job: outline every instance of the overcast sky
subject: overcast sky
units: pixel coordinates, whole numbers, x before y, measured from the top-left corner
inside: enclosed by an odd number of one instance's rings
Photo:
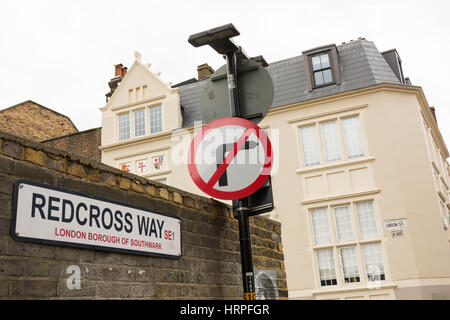
[[[380,51],[396,48],[403,62],[403,69],[414,85],[421,86],[430,105],[436,107],[439,127],[450,149],[450,97],[447,79],[450,68],[450,60],[447,56],[450,51],[450,0],[415,1],[389,0],[252,1],[245,0],[211,1],[136,1],[132,0],[122,1],[40,1],[1,0],[0,6],[0,109],[5,108],[29,99],[69,116],[80,131],[101,126],[100,108],[105,104],[105,93],[109,91],[107,83],[114,75],[113,65],[119,63],[131,68],[135,49],[142,54],[142,62],[152,64],[152,71],[161,73],[161,78],[174,84],[197,76],[196,67],[206,62],[217,70],[225,61],[209,47],[194,48],[187,41],[189,35],[232,22],[242,34],[234,39],[250,56],[263,55],[269,63],[299,55],[303,50],[332,43],[338,44],[362,37],[374,42]]]

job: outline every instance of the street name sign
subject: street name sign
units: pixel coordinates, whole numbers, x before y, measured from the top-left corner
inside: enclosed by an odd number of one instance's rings
[[[259,189],[269,177],[272,165],[272,149],[270,141],[265,131],[251,121],[235,117],[217,119],[205,126],[193,139],[188,154],[188,167],[190,175],[196,185],[204,192],[213,197],[225,200],[241,199],[250,195]]]
[[[17,180],[15,187],[13,218],[11,230],[12,236],[15,240],[45,244],[51,244],[137,254],[179,258],[181,254],[181,222],[179,218],[155,211],[151,211],[126,204],[96,197],[90,195],[25,180]]]

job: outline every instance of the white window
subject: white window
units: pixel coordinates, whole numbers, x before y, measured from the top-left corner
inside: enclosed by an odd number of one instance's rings
[[[160,132],[163,130],[162,125],[162,111],[161,106],[150,107],[150,133],[155,133]]]
[[[119,141],[130,139],[130,115],[129,113],[125,113],[118,116],[119,137]]]
[[[324,53],[312,57],[311,60],[313,72],[314,76],[315,86],[319,86],[324,84],[333,82],[333,81],[329,56],[329,53]]]
[[[311,210],[313,229],[314,233],[315,243],[317,245],[327,244],[331,243],[331,238],[329,224],[328,216],[328,212],[327,208],[320,208]]]
[[[328,286],[337,284],[337,280],[334,263],[333,249],[325,249],[323,250],[317,250],[316,255],[317,253],[317,261],[321,286]]]
[[[356,204],[356,208],[360,233],[360,238],[363,240],[377,237],[378,235],[375,217],[373,208],[373,204],[370,200],[370,202],[362,202]]]
[[[347,241],[354,240],[353,230],[349,206],[334,207],[334,215],[336,228],[337,240],[340,241]]]
[[[378,232],[375,215],[374,200],[368,200],[361,202],[350,202],[349,204],[310,209],[313,237],[314,241],[313,248],[317,262],[320,283],[321,287],[337,284],[337,275],[339,274],[339,284],[343,285],[364,282],[378,281],[382,281],[386,279],[381,248],[382,240]],[[339,261],[340,273],[335,274],[335,261]],[[334,222],[334,228],[330,228],[329,220],[331,215]],[[358,231],[361,237],[356,237]]]
[[[342,160],[348,160],[365,156],[364,147],[359,116],[354,116],[349,118],[339,118],[335,120],[303,127],[300,127],[300,136],[303,150],[304,166],[320,165],[322,161],[321,158],[321,151],[323,152],[325,163]],[[318,140],[321,134],[322,141]]]
[[[340,140],[338,132],[337,121],[334,121],[321,124],[322,134],[325,153],[325,157],[327,162],[341,160],[341,147]]]
[[[135,137],[137,137],[145,135],[145,109],[141,109],[143,110],[134,111],[133,113],[134,119],[134,133]]]
[[[385,275],[382,257],[380,243],[373,243],[371,244],[366,244],[362,245],[365,264],[366,266],[366,270],[368,281],[385,280]]]
[[[342,270],[345,283],[349,283],[360,282],[359,268],[357,258],[356,247],[346,247],[344,248],[340,248],[340,253],[342,266]]]
[[[342,124],[345,143],[347,151],[348,158],[350,159],[358,157],[364,156],[364,150],[361,131],[359,117],[353,117],[351,118],[347,118],[342,120]]]
[[[320,164],[320,155],[319,144],[316,125],[309,126],[300,128],[300,131],[302,142],[304,161],[304,165],[307,166],[316,165]]]

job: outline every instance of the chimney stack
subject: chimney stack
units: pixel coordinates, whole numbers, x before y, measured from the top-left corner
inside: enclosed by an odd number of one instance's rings
[[[115,66],[114,64],[115,70],[115,77],[122,76],[122,71],[123,65],[121,64],[116,64]]]
[[[430,110],[437,125],[437,119],[434,105],[433,107],[430,107]]]
[[[256,62],[260,65],[267,68],[268,64],[262,55],[260,55],[255,57],[249,58]]]
[[[113,94],[117,88],[119,84],[125,76],[127,73],[127,67],[123,67],[123,65],[122,64],[118,64],[114,65],[115,69],[114,79],[113,77],[108,83],[110,90],[111,91],[105,94],[107,103],[109,99]]]
[[[214,73],[214,69],[206,63],[205,64],[199,65],[197,68],[198,76],[198,80],[201,81],[206,79],[210,77],[210,75]]]

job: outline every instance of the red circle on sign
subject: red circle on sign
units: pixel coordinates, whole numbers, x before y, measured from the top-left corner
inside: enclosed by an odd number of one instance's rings
[[[205,193],[213,197],[225,200],[231,200],[240,199],[248,196],[257,191],[265,182],[270,174],[272,163],[272,147],[269,139],[266,134],[259,126],[252,122],[242,118],[230,117],[216,120],[203,127],[201,131],[195,136],[191,143],[188,154],[188,167],[190,175],[196,185]],[[224,191],[213,188],[215,184],[236,154],[251,134],[255,134],[263,146],[265,158],[263,167],[258,177],[246,187],[240,190],[232,191]],[[235,144],[233,149],[227,155],[228,162],[226,158],[213,175],[210,181],[205,181],[200,175],[197,169],[195,155],[200,144],[206,135],[213,130],[221,127],[233,125],[244,128],[244,133]]]

